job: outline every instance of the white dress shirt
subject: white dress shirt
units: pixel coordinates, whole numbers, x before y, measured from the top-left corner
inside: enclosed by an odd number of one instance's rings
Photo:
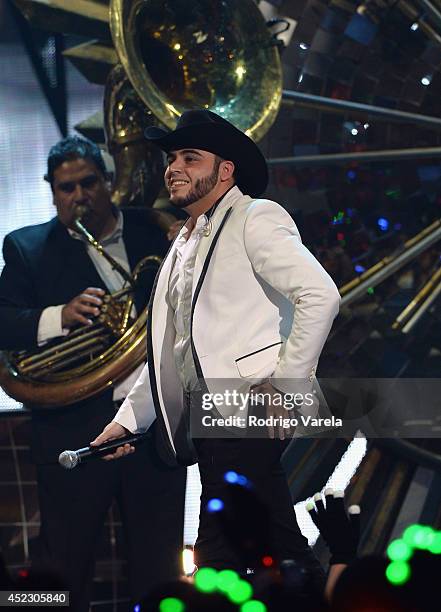
[[[84,241],[88,255],[92,261],[97,271],[110,293],[114,293],[123,287],[124,280],[117,270],[113,269],[110,263],[80,234],[68,228],[69,233],[73,239]],[[39,322],[37,336],[38,345],[41,346],[53,338],[69,334],[69,329],[62,328],[62,311],[64,304],[45,308],[42,313]],[[117,220],[114,231],[99,242],[111,256],[129,273],[131,272],[123,237],[123,214],[117,210]],[[115,386],[113,396],[114,402],[125,398],[142,372],[143,364],[140,364],[128,377]]]
[[[169,289],[169,299],[174,312],[174,323],[176,335],[174,346],[174,358],[177,371],[185,391],[195,391],[199,386],[191,348],[190,331],[190,323],[194,266],[199,244],[208,221],[207,216],[204,214],[199,216],[192,231],[192,224],[190,219],[177,239],[176,248],[176,259],[170,276]]]

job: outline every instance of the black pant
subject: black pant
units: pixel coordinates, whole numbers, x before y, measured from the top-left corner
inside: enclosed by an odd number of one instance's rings
[[[270,534],[272,549],[277,560],[293,559],[323,578],[324,573],[298,526],[285,474],[280,459],[289,442],[278,440],[250,438],[219,438],[195,439],[202,485],[200,524],[195,550],[196,564],[200,567],[207,566],[219,569],[226,568],[243,569],[233,548],[223,534],[217,515],[207,512],[206,508],[209,500],[213,498],[222,498],[225,492],[224,474],[231,469],[247,477],[253,484],[257,496],[270,510]]]
[[[47,566],[61,575],[71,593],[71,609],[77,612],[87,611],[89,607],[96,549],[110,505],[115,498],[118,502],[127,547],[130,595],[134,601],[140,601],[151,588],[164,581],[178,576],[181,572],[181,555],[183,535],[183,513],[186,469],[172,469],[162,464],[157,457],[153,440],[146,440],[139,446],[134,454],[113,462],[97,460],[82,464],[69,472],[57,465],[38,465],[37,470],[41,523],[40,537],[43,556],[36,564]]]

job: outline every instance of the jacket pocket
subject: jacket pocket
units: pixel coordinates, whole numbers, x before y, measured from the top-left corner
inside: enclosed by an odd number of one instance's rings
[[[236,366],[241,377],[250,377],[257,374],[262,375],[266,367],[269,370],[267,376],[270,376],[274,370],[276,365],[282,341],[278,341],[271,344],[244,355],[235,360]]]

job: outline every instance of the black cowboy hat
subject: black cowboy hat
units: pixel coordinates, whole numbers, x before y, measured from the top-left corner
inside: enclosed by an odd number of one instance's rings
[[[192,148],[204,150],[234,162],[236,183],[243,192],[253,197],[259,197],[265,190],[268,183],[268,171],[266,160],[253,140],[229,122],[213,112],[206,110],[191,110],[183,113],[179,118],[175,130],[170,132],[158,127],[150,127],[145,130],[145,137],[156,144],[163,150],[167,152],[187,148]]]

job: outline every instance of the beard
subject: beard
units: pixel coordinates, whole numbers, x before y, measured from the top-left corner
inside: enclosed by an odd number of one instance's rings
[[[184,208],[198,201],[210,193],[217,183],[219,171],[219,167],[222,160],[220,159],[215,159],[212,173],[209,175],[196,180],[194,188],[185,196],[174,199],[170,198],[173,205],[179,208]]]

